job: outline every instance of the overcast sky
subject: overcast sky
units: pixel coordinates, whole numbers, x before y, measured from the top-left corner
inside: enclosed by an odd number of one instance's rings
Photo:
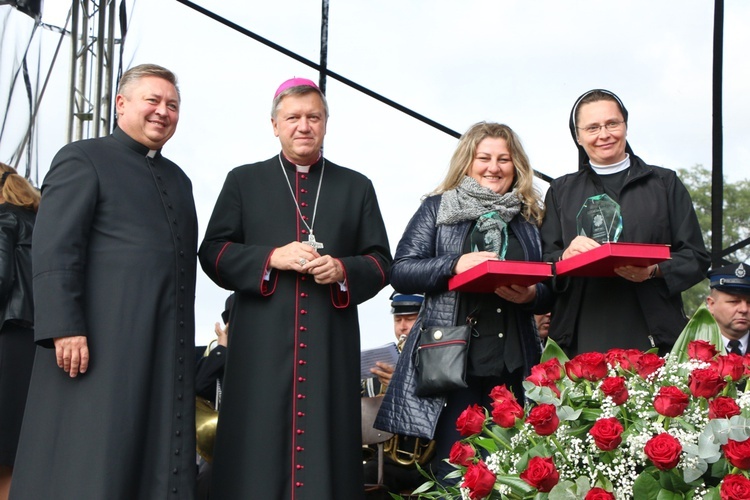
[[[534,168],[554,178],[575,170],[577,153],[567,127],[570,109],[577,96],[592,88],[606,88],[618,94],[630,112],[628,139],[636,154],[649,163],[675,169],[701,164],[711,167],[713,1],[704,0],[631,0],[623,3],[592,0],[395,1],[330,0],[329,69],[461,133],[478,120],[506,122],[520,135]],[[129,31],[123,47],[125,68],[148,61],[166,66],[178,75],[183,102],[177,132],[164,149],[164,155],[178,163],[192,179],[202,236],[227,172],[238,165],[267,159],[280,150],[270,124],[270,104],[277,85],[294,75],[318,80],[317,72],[173,0],[128,1]],[[329,78],[327,92],[331,113],[325,145],[326,158],[366,174],[375,184],[393,252],[421,197],[435,188],[445,173],[457,140]],[[750,70],[746,57],[750,49],[750,1],[725,1],[724,78],[724,169],[728,181],[746,178],[750,155]],[[319,60],[321,3],[309,0],[258,2],[243,0],[200,0],[196,3],[312,61]],[[65,41],[41,107],[37,131],[40,182],[54,154],[66,141],[67,86],[70,41]],[[6,97],[13,53],[23,53],[32,21],[3,5],[0,14],[3,29],[0,71],[0,100]],[[359,308],[363,347],[379,345],[392,339],[388,288]],[[199,273],[196,307],[197,343],[210,340],[227,294]],[[59,36],[46,29],[32,45],[31,54],[41,56],[37,71],[45,75]],[[44,22],[62,27],[67,13],[66,1],[45,2]],[[0,143],[0,160],[8,161],[24,129],[16,124]],[[13,106],[27,106],[17,88]]]

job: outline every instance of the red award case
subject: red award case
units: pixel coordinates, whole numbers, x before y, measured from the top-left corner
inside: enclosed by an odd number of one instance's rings
[[[531,285],[552,277],[552,268],[550,263],[519,261],[504,261],[488,260],[464,272],[450,278],[448,285],[450,290],[466,292],[493,292],[499,286],[515,284],[525,286]]]
[[[614,268],[628,265],[644,267],[670,259],[670,245],[654,244],[616,243],[605,243],[595,249],[555,263],[555,271],[557,276],[602,277],[615,277]]]

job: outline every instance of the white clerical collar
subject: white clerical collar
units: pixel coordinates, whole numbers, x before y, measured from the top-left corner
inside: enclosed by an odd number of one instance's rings
[[[750,331],[738,340],[739,340],[742,353],[748,353],[748,344],[750,341]],[[725,353],[730,351],[728,344],[731,339],[726,337],[727,336],[722,335],[722,339],[725,347]]]
[[[592,169],[599,175],[610,175],[618,173],[627,169],[630,165],[630,158],[627,152],[625,159],[617,163],[609,165],[597,165],[592,162],[590,162]]]
[[[150,158],[154,158],[158,151],[156,150],[149,150],[146,156]]]
[[[309,173],[311,166],[312,165],[295,165],[296,169],[297,172],[306,174]]]

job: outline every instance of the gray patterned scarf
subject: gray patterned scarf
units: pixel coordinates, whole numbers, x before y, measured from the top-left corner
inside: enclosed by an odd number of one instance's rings
[[[485,233],[487,238],[493,241],[500,241],[500,233],[505,231],[506,225],[521,211],[522,201],[514,190],[501,195],[496,193],[490,189],[482,186],[473,177],[465,176],[460,184],[455,189],[443,192],[437,216],[437,225],[449,225],[468,220],[477,222],[477,229]],[[491,212],[495,212],[499,217],[481,217]]]
[[[473,177],[465,176],[460,184],[455,189],[443,192],[437,216],[437,225],[448,225],[468,220],[477,220],[480,216],[492,211],[497,212],[506,223],[513,219],[520,211],[522,204],[521,200],[514,190],[502,195],[496,193],[490,189],[482,186]]]

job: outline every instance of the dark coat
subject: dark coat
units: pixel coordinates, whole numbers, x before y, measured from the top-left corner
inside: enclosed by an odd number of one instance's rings
[[[200,250],[200,260],[206,274],[220,286],[236,292],[229,320],[229,347],[214,457],[212,497],[228,500],[258,498],[281,499],[354,499],[363,496],[359,387],[360,344],[357,305],[377,294],[386,285],[391,259],[385,228],[372,184],[364,175],[326,161],[313,229],[318,242],[325,244],[319,252],[339,259],[346,275],[346,292],[338,284],[318,285],[310,275],[273,269],[265,281],[264,277],[272,251],[291,242],[306,240],[308,232],[298,215],[294,200],[298,201],[303,216],[312,224],[322,160],[312,166],[309,174],[298,173],[292,164],[275,156],[264,162],[238,167],[229,173],[217,201]],[[286,170],[294,195],[283,176]]]
[[[671,259],[658,264],[665,278],[648,280],[637,284],[630,284],[634,289],[649,331],[657,346],[666,348],[672,345],[688,321],[682,307],[681,293],[703,279],[710,263],[709,256],[705,248],[700,227],[688,192],[673,170],[647,165],[637,156],[631,155],[630,172],[617,200],[621,207],[623,222],[623,230],[619,242],[670,244]],[[564,250],[577,235],[576,217],[586,199],[605,192],[601,181],[589,165],[585,168],[554,180],[551,184],[545,198],[546,214],[541,230],[545,261],[558,261]],[[583,291],[589,278],[557,279],[556,289],[558,293],[552,316],[549,336],[565,348],[572,343],[576,331]],[[616,297],[607,297],[600,305],[612,321],[622,320],[638,311],[622,311]],[[627,338],[610,338],[612,347],[629,347]],[[578,352],[588,351],[584,338],[578,337]],[[602,325],[602,332],[606,332],[606,325]],[[588,335],[602,335],[600,331]]]
[[[33,299],[31,269],[31,242],[36,214],[31,210],[16,206],[10,203],[0,204],[0,329],[8,320],[28,328],[33,325]]]
[[[409,223],[397,248],[391,275],[392,286],[401,293],[425,293],[424,304],[405,344],[375,423],[375,428],[398,434],[432,439],[438,419],[445,403],[445,397],[418,397],[415,393],[416,384],[414,361],[421,326],[457,325],[460,292],[448,291],[448,283],[456,263],[462,254],[463,246],[472,222],[437,226],[436,222],[441,196],[433,196],[426,199]],[[534,303],[513,308],[517,317],[524,360],[524,372],[529,373],[531,367],[539,361],[539,341],[533,325],[533,313],[549,311],[551,295],[546,285],[537,283],[537,294]],[[516,235],[528,261],[541,261],[541,244],[537,227],[518,215],[509,224]]]
[[[222,382],[226,363],[227,347],[220,345],[216,345],[207,355],[203,356],[202,353],[196,364],[195,387],[196,395],[216,404],[217,386],[217,381]]]
[[[154,158],[147,157],[148,149],[117,129],[112,136],[68,144],[57,154],[43,184],[32,248],[36,341],[43,346],[52,346],[54,337],[86,335],[90,356],[89,371],[73,379],[57,366],[54,349],[37,349],[10,497],[16,500],[88,499],[92,500],[193,498],[195,477],[194,314],[197,226],[191,183],[180,168],[157,152]]]

